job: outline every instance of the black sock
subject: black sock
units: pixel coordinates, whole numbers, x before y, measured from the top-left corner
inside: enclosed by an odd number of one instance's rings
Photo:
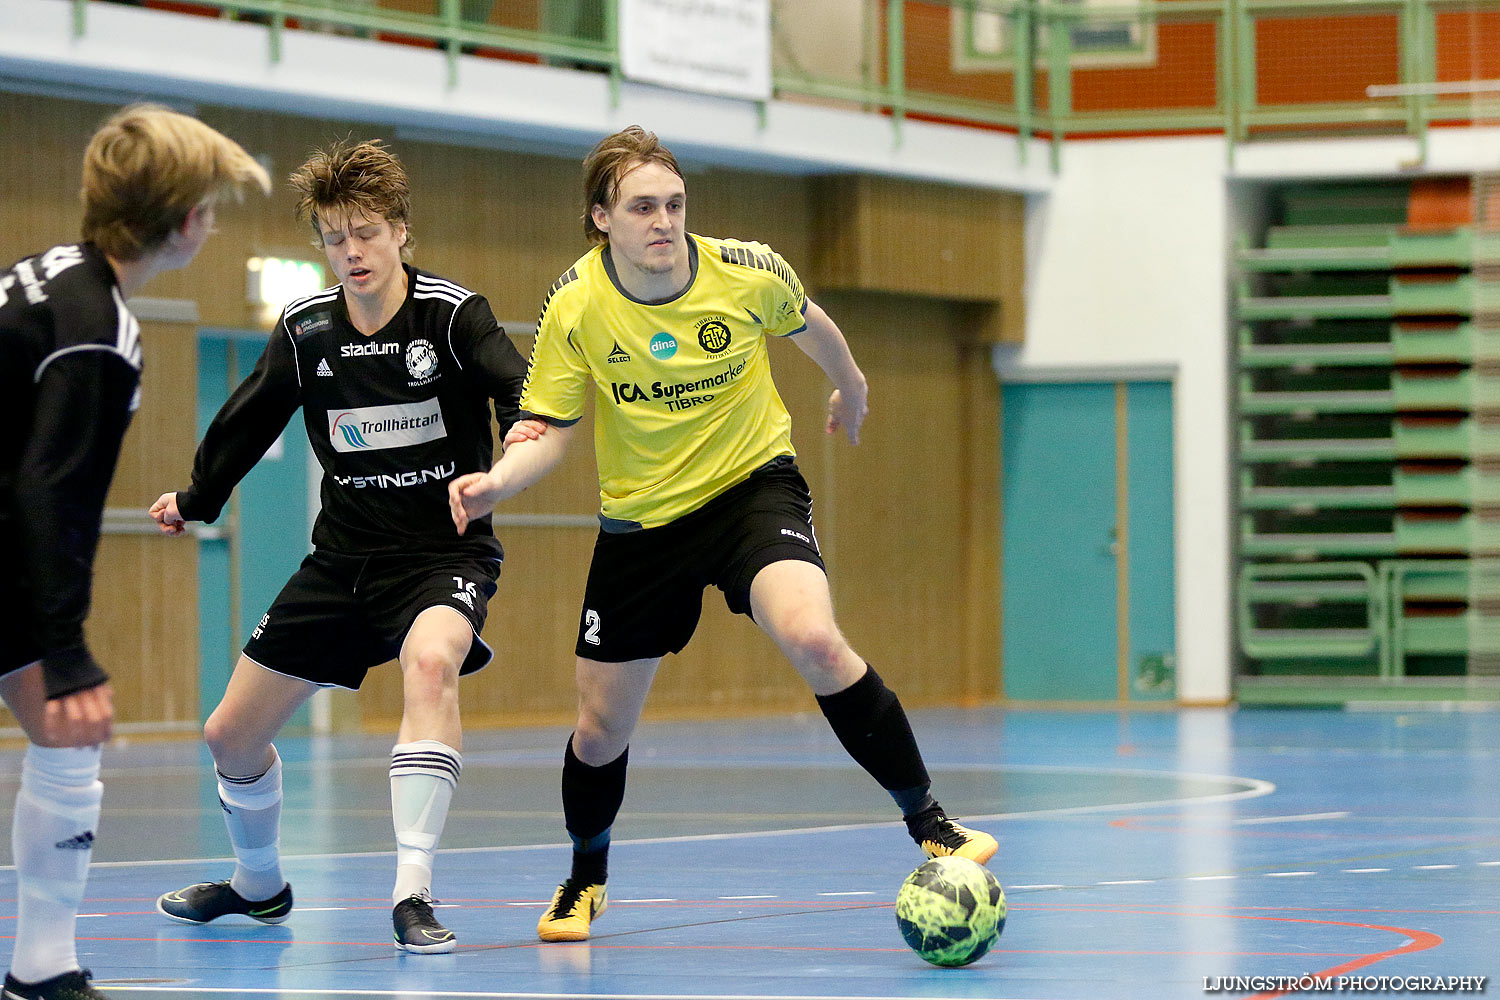
[[[628,748],[615,760],[597,767],[586,764],[575,755],[570,737],[565,753],[562,781],[562,795],[566,828],[574,845],[571,878],[590,884],[601,884],[606,881],[610,830],[623,801],[628,761]]]
[[[844,748],[895,800],[905,816],[920,810],[929,796],[930,779],[905,713],[895,693],[887,687],[873,667],[868,667],[866,673],[850,687],[831,695],[817,696],[817,702]]]

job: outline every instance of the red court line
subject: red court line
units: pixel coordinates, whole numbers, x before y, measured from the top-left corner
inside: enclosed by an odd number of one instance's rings
[[[1411,939],[1399,947],[1382,952],[1369,954],[1335,967],[1310,974],[1314,977],[1319,978],[1339,976],[1395,956],[1428,950],[1444,943],[1443,938],[1433,933],[1398,927],[1368,924],[1310,920],[1303,918],[1265,917],[1245,916],[1246,919],[1328,924],[1378,930],[1405,935]],[[1294,989],[1256,994],[1246,1000],[1272,1000],[1300,991]]]
[[[1419,916],[1441,915],[1494,916],[1500,915],[1500,910],[1478,910],[1474,909],[1452,910],[1342,907],[1301,907],[1254,905],[1200,907],[1184,906],[1179,903],[1131,903],[1132,910],[1121,911],[1118,903],[1091,903],[1083,902],[1059,904],[1031,902],[1021,905],[1012,902],[1009,907],[1010,911],[1081,912],[1127,912],[1157,915],[1234,915],[1223,911],[1230,910],[1262,910],[1299,913],[1346,913],[1399,914]]]

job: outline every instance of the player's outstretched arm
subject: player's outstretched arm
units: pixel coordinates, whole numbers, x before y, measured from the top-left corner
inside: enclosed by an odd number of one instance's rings
[[[843,428],[851,444],[857,445],[862,424],[868,412],[868,387],[865,377],[853,358],[845,338],[833,320],[810,298],[806,303],[806,329],[790,338],[829,376],[835,387],[829,399],[826,432],[831,434]]]
[[[174,536],[183,534],[186,529],[186,523],[178,509],[176,492],[170,492],[162,495],[150,508],[148,512],[151,517],[158,525],[162,533]]]
[[[549,426],[543,434],[533,439],[518,431],[519,422],[506,437],[507,449],[501,459],[487,473],[472,473],[452,479],[449,484],[450,509],[458,533],[463,535],[470,521],[488,515],[496,504],[526,489],[541,479],[559,463],[576,426]]]

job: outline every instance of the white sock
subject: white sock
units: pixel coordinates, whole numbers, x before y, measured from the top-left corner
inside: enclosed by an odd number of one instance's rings
[[[443,829],[451,800],[461,769],[461,754],[437,740],[420,740],[393,746],[390,768],[393,822],[397,843],[397,872],[392,898],[393,905],[413,895],[429,895],[435,849]]]
[[[230,886],[246,900],[262,901],[277,895],[286,884],[280,868],[279,851],[279,822],[282,800],[282,765],[280,757],[272,746],[273,763],[266,771],[258,775],[243,777],[228,776],[216,770],[219,796],[223,808],[225,823],[237,862]]]
[[[31,744],[26,750],[13,818],[12,839],[18,886],[18,911],[11,974],[22,982],[33,983],[79,969],[75,937],[76,918],[84,892],[104,788],[99,780],[101,748],[46,748]]]

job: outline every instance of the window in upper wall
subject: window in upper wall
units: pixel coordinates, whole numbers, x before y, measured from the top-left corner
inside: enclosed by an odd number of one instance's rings
[[[1152,66],[1156,63],[1156,25],[1153,18],[1142,15],[1137,17],[1113,19],[1094,17],[1076,21],[1069,26],[1072,67],[1090,67]],[[958,7],[951,11],[952,64],[954,72],[992,72],[1009,70],[1014,60],[1015,42],[1015,14]],[[1035,42],[1034,58],[1037,69],[1046,69],[1049,61],[1050,27],[1040,25]],[[1086,7],[1117,6],[1116,0],[1043,0],[1043,6],[1061,7],[1076,6]]]

